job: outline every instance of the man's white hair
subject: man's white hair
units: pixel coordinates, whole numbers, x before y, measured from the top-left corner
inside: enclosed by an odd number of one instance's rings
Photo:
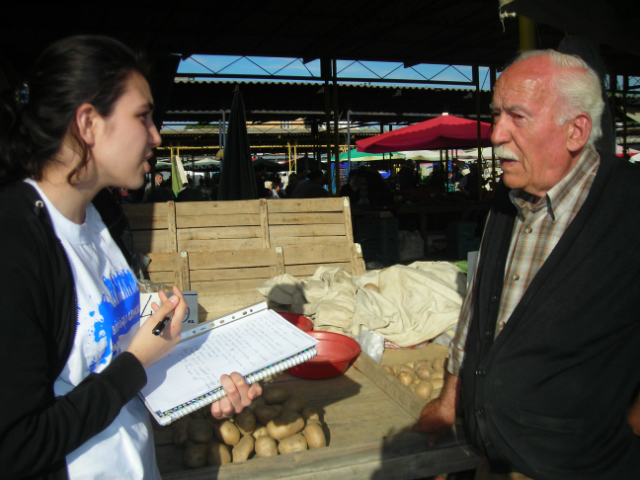
[[[605,104],[603,100],[600,80],[596,72],[582,59],[574,55],[568,55],[549,49],[547,50],[534,50],[525,52],[518,56],[512,64],[522,60],[536,56],[544,56],[550,59],[552,64],[560,69],[560,73],[554,77],[553,82],[556,92],[560,98],[560,116],[558,120],[559,126],[581,113],[587,113],[590,117],[592,122],[591,133],[586,146],[590,146],[602,136],[601,120]]]

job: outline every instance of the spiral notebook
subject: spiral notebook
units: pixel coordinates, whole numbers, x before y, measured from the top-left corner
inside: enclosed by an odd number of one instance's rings
[[[147,383],[139,395],[159,425],[166,425],[226,395],[219,382],[219,376],[236,371],[243,375],[248,383],[253,383],[311,359],[317,354],[315,345],[319,342],[293,325],[275,312],[269,310],[264,302],[198,326],[181,334],[181,340],[171,354],[146,369]]]

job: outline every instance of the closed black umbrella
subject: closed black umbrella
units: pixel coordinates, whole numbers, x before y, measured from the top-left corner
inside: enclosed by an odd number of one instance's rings
[[[253,168],[248,136],[246,126],[246,116],[241,92],[235,92],[232,104],[224,149],[224,155],[221,166],[218,200],[245,200],[258,198],[256,179]]]

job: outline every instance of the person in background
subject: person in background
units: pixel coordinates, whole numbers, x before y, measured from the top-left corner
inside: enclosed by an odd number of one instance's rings
[[[292,198],[317,198],[328,197],[328,191],[322,186],[326,184],[326,180],[323,173],[319,170],[313,170],[308,176],[308,180],[302,180],[293,191]]]
[[[484,456],[475,479],[510,479],[514,471],[536,480],[634,480],[640,478],[640,321],[638,317],[640,250],[640,191],[640,168],[593,147],[602,134],[601,119],[605,106],[598,76],[581,58],[548,50],[525,52],[501,74],[496,84],[491,109],[494,122],[491,139],[504,171],[486,225],[475,275],[462,309],[456,335],[451,346],[444,386],[438,398],[426,405],[418,422],[432,444],[451,429],[457,413],[463,408],[468,439]]]
[[[151,182],[146,185],[143,198],[143,202],[149,201],[149,195],[151,195],[151,192],[160,188],[163,182],[163,176],[161,172],[156,172],[154,179],[155,185]]]
[[[400,169],[397,176],[399,188],[403,197],[406,195],[407,191],[416,188],[418,185],[418,175],[415,168],[415,161],[410,159],[406,161],[404,166]]]
[[[143,65],[131,50],[114,39],[96,36],[76,36],[56,42],[39,57],[30,80],[15,90],[3,92],[0,98],[0,210],[0,300],[3,305],[0,357],[3,367],[0,373],[0,470],[4,478],[89,479],[98,478],[159,479],[149,415],[136,393],[146,384],[145,369],[171,352],[180,338],[181,325],[187,303],[176,286],[170,298],[160,292],[161,306],[154,305],[155,313],[141,326],[139,287],[131,267],[133,254],[126,240],[126,226],[110,222],[119,206],[106,189],[115,185],[132,189],[140,188],[151,168],[147,161],[161,140],[152,120],[153,100]],[[249,387],[239,374],[220,377],[228,397],[212,404],[213,417],[227,418],[250,404],[262,392],[256,384]],[[150,333],[156,324],[172,313],[172,319],[159,337]]]

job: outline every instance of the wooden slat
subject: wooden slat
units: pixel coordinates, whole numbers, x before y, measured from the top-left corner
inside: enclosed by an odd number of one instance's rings
[[[147,268],[147,272],[151,273],[163,271],[171,271],[180,270],[182,259],[179,252],[172,252],[170,253],[149,253],[147,254],[151,261]]]
[[[192,281],[191,285],[193,289],[204,294],[208,292],[216,293],[229,292],[236,292],[238,291],[254,289],[260,286],[267,281],[271,277],[266,277],[261,279],[229,280],[214,282],[206,282]]]
[[[167,216],[165,215],[163,216],[154,216],[140,217],[130,218],[129,221],[130,228],[132,231],[147,230],[159,230],[168,228]]]
[[[272,277],[283,274],[285,273],[284,260],[283,248],[281,247],[277,247],[275,248],[276,254],[276,261],[275,270],[276,271],[272,272]]]
[[[262,247],[262,239],[258,238],[251,238],[247,239],[235,239],[213,240],[190,240],[179,242],[179,251],[198,252],[240,249],[240,250],[253,249]]]
[[[167,246],[169,251],[176,252],[178,251],[177,232],[176,216],[175,207],[176,202],[167,202],[167,220],[168,224],[167,231]]]
[[[178,228],[209,227],[248,226],[260,226],[260,213],[248,214],[246,212],[230,215],[197,215],[187,216],[181,215],[177,217],[177,224]],[[196,202],[199,203],[206,203],[204,202]]]
[[[261,231],[259,226],[235,226],[233,227],[216,227],[194,228],[182,228],[178,230],[178,242],[189,240],[207,240],[230,239],[261,238]]]
[[[312,212],[284,213],[274,213],[270,211],[269,214],[269,221],[271,226],[278,225],[296,225],[319,224],[344,224],[344,215],[341,213]]]
[[[267,299],[257,290],[254,289],[241,292],[226,292],[222,293],[216,292],[199,294],[198,300],[199,306],[198,318],[200,322],[211,320],[253,304],[262,302]]]
[[[164,285],[170,286],[174,285],[175,281],[175,271],[160,271],[158,272],[149,273],[149,277],[152,282],[157,283],[166,284]]]
[[[337,197],[335,198],[296,199],[286,199],[268,200],[269,206],[269,210],[270,216],[272,213],[295,212],[329,212],[333,211],[338,212],[342,212],[344,208],[342,198]]]
[[[264,248],[271,248],[270,237],[270,229],[269,222],[270,222],[267,204],[267,201],[264,199],[260,199],[260,216],[261,236]]]
[[[123,204],[122,207],[128,219],[143,217],[166,217],[167,207],[166,203],[140,203],[136,204]]]
[[[177,280],[177,285],[183,290],[191,290],[190,279],[190,273],[188,253],[182,250],[180,253],[181,258],[179,274]]]
[[[360,244],[350,244],[351,259],[352,271],[353,275],[362,275],[366,273],[366,268]]]
[[[328,245],[323,245],[303,247],[284,247],[284,260],[286,266],[293,265],[316,263],[326,263],[347,262],[351,262],[350,248],[347,244],[334,246]]]
[[[305,225],[272,225],[270,228],[271,234],[271,238],[286,237],[310,237],[314,236],[318,237],[329,236],[344,236],[346,241],[346,233],[344,224],[309,224]]]
[[[272,245],[285,247],[294,246],[319,245],[346,245],[346,236],[333,236],[311,237],[301,237],[297,236],[295,237],[272,237],[271,241]]]
[[[235,280],[261,278],[271,278],[271,267],[265,266],[266,267],[248,268],[216,269],[214,270],[195,270],[190,273],[190,278],[192,282],[214,281]]]
[[[354,242],[353,231],[353,227],[351,213],[349,198],[347,197],[343,197],[344,213],[344,220],[345,228],[347,239],[347,243],[351,244]]]
[[[149,230],[147,231],[143,231],[133,232],[133,246],[136,251],[146,254],[151,252],[162,253],[171,251],[168,244],[168,230]]]
[[[285,273],[286,273],[295,277],[305,277],[312,276],[315,271],[321,266],[325,266],[331,268],[342,268],[348,272],[352,273],[351,267],[351,263],[324,263],[320,264],[315,264],[299,265],[285,266]]]
[[[184,216],[211,216],[226,215],[249,214],[260,214],[260,204],[259,200],[242,200],[244,201],[216,202],[179,202],[176,208],[177,217]]]
[[[202,270],[236,268],[242,268],[276,265],[276,254],[275,249],[260,249],[252,249],[232,251],[206,252],[189,252],[189,258],[191,271]]]

